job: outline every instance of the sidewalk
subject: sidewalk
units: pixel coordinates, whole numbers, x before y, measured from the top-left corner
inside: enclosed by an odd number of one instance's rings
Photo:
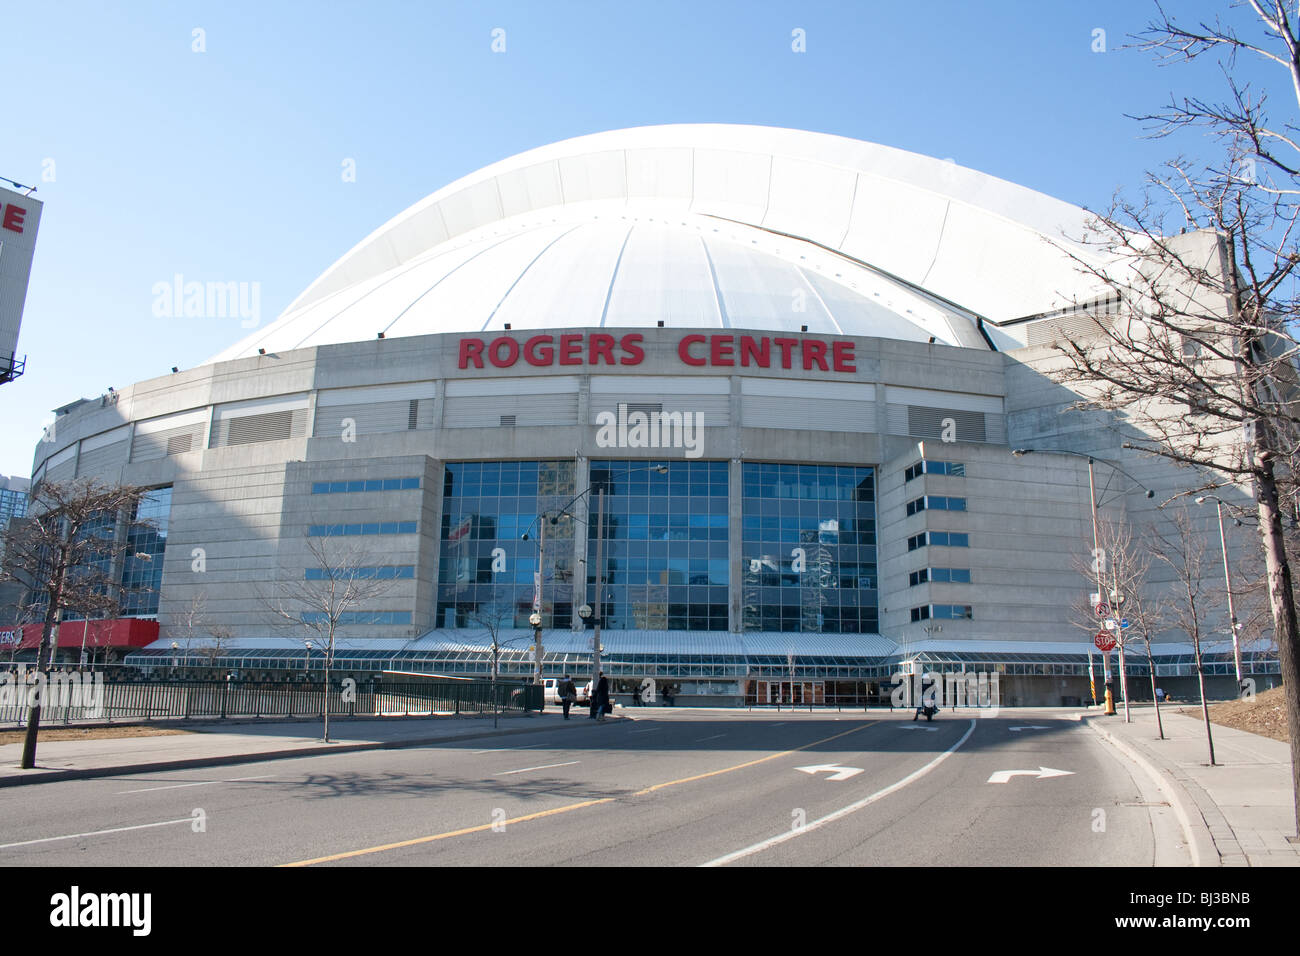
[[[0,745],[0,787],[102,776],[255,762],[261,760],[429,745],[477,738],[508,736],[564,726],[559,710],[548,708],[544,713],[500,715],[500,730],[494,730],[492,715],[480,717],[437,717],[384,720],[335,718],[330,722],[331,744],[321,742],[321,719],[202,722],[166,721],[155,726],[188,732],[158,736],[65,741],[45,740],[38,743],[36,769],[20,770],[22,742]]]
[[[1286,841],[1295,831],[1289,744],[1211,723],[1217,766],[1210,767],[1204,721],[1175,713],[1177,705],[1160,709],[1166,740],[1159,740],[1153,706],[1132,707],[1132,723],[1124,723],[1122,707],[1117,715],[1109,718],[1092,711],[1083,720],[1094,730],[1122,749],[1126,748],[1172,783],[1171,801],[1190,817],[1194,839],[1208,831],[1207,852],[1202,853],[1201,865],[1248,866],[1300,866],[1300,845]]]

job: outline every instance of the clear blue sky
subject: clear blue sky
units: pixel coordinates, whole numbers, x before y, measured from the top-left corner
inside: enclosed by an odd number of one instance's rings
[[[1146,140],[1129,114],[1155,109],[1176,89],[1215,89],[1213,68],[1158,67],[1146,53],[1120,49],[1154,10],[1147,0],[862,2],[593,2],[264,2],[7,4],[0,54],[9,81],[5,122],[0,130],[0,175],[37,186],[45,205],[18,351],[28,357],[27,375],[0,389],[0,473],[27,475],[42,426],[55,406],[195,364],[248,334],[237,319],[155,318],[152,288],[173,279],[260,282],[262,322],[269,322],[326,267],[377,226],[435,189],[488,163],[549,142],[606,129],[672,122],[731,122],[791,127],[840,134],[947,159],[1084,206],[1104,208],[1116,190],[1140,185],[1144,171],[1179,152],[1194,155],[1208,146],[1195,136],[1176,143]],[[1190,0],[1174,4],[1183,16],[1228,5]],[[791,52],[793,29],[806,31],[806,53]],[[506,52],[491,51],[493,29],[505,29]],[[1274,88],[1285,104],[1287,87],[1250,64]],[[356,162],[356,182],[343,182],[342,162]],[[1106,53],[1093,52],[1096,29],[1106,30]],[[206,52],[192,52],[194,29],[203,29]],[[41,180],[52,159],[54,181]]]

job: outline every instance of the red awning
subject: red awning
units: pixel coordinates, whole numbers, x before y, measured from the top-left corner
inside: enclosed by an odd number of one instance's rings
[[[89,621],[66,621],[56,629],[58,648],[79,648],[83,645],[88,648],[112,648],[119,649],[143,647],[158,639],[160,628],[158,621],[134,618]],[[19,650],[36,649],[40,643],[42,624],[27,624],[21,628],[22,637]],[[0,643],[4,638],[4,629],[0,629]]]

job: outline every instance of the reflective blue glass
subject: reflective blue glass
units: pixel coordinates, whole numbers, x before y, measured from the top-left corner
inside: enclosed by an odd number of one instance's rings
[[[721,630],[728,629],[726,538],[727,532],[728,462],[708,461],[635,462],[609,460],[591,462],[591,494],[587,552],[590,564],[587,576],[587,602],[596,608],[597,491],[604,493],[606,513],[603,535],[604,584],[600,608],[606,628]],[[715,539],[722,549],[713,564]]]
[[[546,521],[542,605],[543,627],[568,627],[572,617],[574,520],[571,514],[561,514],[579,489],[574,488],[574,464],[570,461],[448,463],[445,467],[437,621],[439,628],[527,627],[532,608],[542,521]]]
[[[742,625],[745,630],[800,632],[872,633],[878,631],[878,609],[875,538],[874,469],[869,467],[757,464],[745,464],[742,476]]]
[[[158,613],[159,597],[171,506],[172,488],[166,487],[149,492],[141,498],[128,531],[128,543],[122,576],[122,612],[127,615],[154,615]]]

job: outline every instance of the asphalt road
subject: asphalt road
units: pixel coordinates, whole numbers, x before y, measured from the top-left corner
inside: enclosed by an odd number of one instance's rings
[[[1142,772],[1082,724],[1066,715],[980,718],[945,713],[928,725],[908,715],[811,714],[633,710],[635,719],[599,724],[574,716],[579,726],[552,724],[533,733],[428,747],[321,756],[234,766],[51,783],[0,790],[0,866],[307,865],[319,866],[536,865],[944,865],[1177,865],[1190,863],[1180,829]],[[1030,771],[997,782],[1001,771]]]

